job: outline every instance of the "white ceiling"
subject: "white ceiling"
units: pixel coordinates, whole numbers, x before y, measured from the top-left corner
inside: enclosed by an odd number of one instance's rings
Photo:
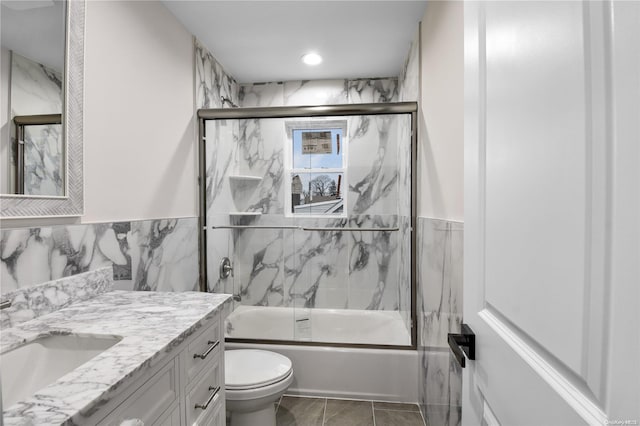
[[[399,75],[410,46],[426,7],[427,1],[312,1],[308,0],[288,1],[204,1],[162,0],[168,9],[209,49],[226,70],[240,83],[275,81],[345,78],[387,77]],[[301,55],[313,50],[323,56],[323,63],[313,68],[300,62]]]
[[[1,20],[0,27],[0,39],[2,47],[9,49],[36,62],[43,64],[57,71],[62,72],[64,60],[65,24],[65,3],[59,0],[33,1],[15,1],[1,0],[0,16]]]

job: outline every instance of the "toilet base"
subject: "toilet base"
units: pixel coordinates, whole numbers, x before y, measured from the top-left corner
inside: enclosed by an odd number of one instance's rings
[[[230,426],[254,426],[258,425],[263,426],[276,426],[276,419],[275,404],[273,403],[258,411],[246,412],[231,411],[231,419]]]

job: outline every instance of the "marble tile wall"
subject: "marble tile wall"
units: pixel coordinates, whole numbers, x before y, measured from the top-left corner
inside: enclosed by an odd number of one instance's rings
[[[418,101],[420,96],[419,78],[420,70],[420,31],[418,30],[414,36],[409,51],[399,78],[399,101]]]
[[[207,156],[208,166],[207,183],[208,205],[210,213],[219,214],[231,211],[242,212],[259,212],[263,214],[284,214],[285,155],[283,141],[287,139],[285,128],[285,119],[239,119],[239,120],[207,121]],[[350,134],[349,153],[347,166],[349,182],[347,198],[348,202],[347,211],[351,214],[398,214],[398,194],[409,191],[400,189],[404,182],[399,179],[401,172],[398,166],[398,155],[410,156],[409,145],[398,149],[399,140],[408,141],[409,131],[400,132],[400,128],[410,128],[409,116],[391,115],[350,117],[346,118]],[[243,180],[237,176],[257,176],[261,181]],[[402,171],[402,178],[410,181],[410,172]],[[405,193],[403,200],[407,204],[411,198]]]
[[[1,293],[5,294],[18,289],[112,265],[116,289],[167,291],[189,291],[198,289],[198,245],[197,218],[181,218],[74,225],[66,225],[30,228],[4,229],[0,231],[0,279],[2,284]]]
[[[58,114],[62,112],[62,73],[26,58],[13,52],[11,58],[11,116],[50,114]],[[64,165],[64,152],[61,125],[26,126],[25,138],[25,174],[24,193],[31,195],[63,195],[65,186],[62,170]],[[15,131],[11,129],[12,138],[15,138]],[[16,164],[10,164],[13,169]]]
[[[233,244],[235,248],[234,294],[245,304],[253,305],[317,308],[366,309],[398,310],[396,271],[398,267],[398,233],[385,231],[375,232],[307,231],[284,229],[235,229],[233,233]],[[397,216],[370,216],[364,215],[338,219],[295,219],[274,215],[263,215],[251,218],[244,217],[240,223],[254,225],[326,227],[386,227],[397,226]],[[232,220],[235,225],[239,220]]]
[[[244,304],[274,306],[294,306],[363,309],[385,309],[398,310],[399,260],[397,234],[380,236],[375,233],[340,233],[331,236],[299,231],[294,233],[275,230],[244,230],[242,239],[235,233],[229,246],[234,247],[236,270],[234,292]],[[372,215],[380,222],[393,221],[397,226],[399,189],[397,157],[387,152],[396,153],[398,127],[408,123],[407,117],[401,116],[349,117],[351,131],[349,148],[347,209],[349,217],[341,222],[366,224]],[[284,217],[284,169],[284,148],[282,142],[286,137],[284,119],[238,120],[240,133],[237,143],[238,175],[260,176],[262,181],[241,183],[230,179],[228,188],[223,188],[212,204],[211,210],[222,215],[232,205],[237,211],[262,213],[262,217],[255,219],[254,224],[289,224],[293,219]],[[371,262],[350,261],[348,256],[342,256],[342,251],[357,252],[361,249],[367,251],[360,254],[368,259],[371,254]],[[315,219],[313,226],[336,226],[333,219]],[[294,258],[287,253],[292,250],[303,255]],[[221,202],[224,196],[228,198],[231,193],[231,202]],[[372,276],[363,265],[376,271]],[[271,266],[265,268],[265,258]],[[297,224],[305,219],[296,219]]]
[[[432,410],[434,405],[442,408],[429,413],[439,419],[437,424],[456,425],[460,423],[461,387],[462,376],[460,367],[450,354],[447,339],[447,333],[459,331],[462,318],[463,240],[463,223],[419,217],[418,222],[418,348],[420,356],[419,374],[421,378],[419,392],[421,408],[425,417],[429,414],[426,409]]]
[[[194,38],[195,52],[195,63],[196,109],[203,108],[222,108],[222,97],[229,99],[234,103],[238,105],[238,85],[234,78],[227,74],[221,65],[213,56],[198,40]]]
[[[240,105],[244,107],[253,107],[338,104],[394,102],[398,101],[398,78],[393,77],[389,78],[316,80],[240,84],[238,93]]]
[[[401,234],[399,275],[401,282],[410,282],[411,276],[411,191],[398,191],[398,206],[401,226]],[[413,39],[402,70],[398,80],[398,101],[417,101],[419,97],[419,30]],[[410,146],[398,143],[397,147],[398,169],[398,188],[410,188],[412,176]],[[398,286],[399,310],[410,333],[411,323],[410,288],[406,286]],[[398,135],[398,140],[410,140],[411,134],[410,122],[397,127]]]
[[[246,197],[234,197],[228,176],[239,174],[237,160],[240,130],[238,120],[218,121],[207,121],[206,133],[207,137],[206,150],[206,213],[208,225],[230,225],[229,212],[246,211]],[[235,104],[239,104],[238,94],[239,86],[233,77],[229,75],[215,58],[198,40],[194,38],[195,50],[195,61],[196,109],[207,108],[228,108],[232,106],[221,101],[223,96]],[[212,230],[207,234],[207,264],[208,276],[207,288],[213,292],[233,293],[233,279],[220,279],[218,271],[222,258],[231,257],[234,252],[232,234],[229,230]],[[251,190],[252,188],[238,188],[240,192]],[[244,183],[237,180],[238,186]],[[234,205],[237,200],[239,205]]]

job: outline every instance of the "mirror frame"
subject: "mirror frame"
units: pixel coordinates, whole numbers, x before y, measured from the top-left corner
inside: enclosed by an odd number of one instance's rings
[[[5,194],[0,195],[0,217],[7,219],[12,218],[57,217],[70,217],[81,216],[84,211],[83,182],[83,135],[84,67],[85,0],[66,0],[66,27],[64,79],[64,118],[63,134],[66,150],[66,190],[64,196],[32,196]]]

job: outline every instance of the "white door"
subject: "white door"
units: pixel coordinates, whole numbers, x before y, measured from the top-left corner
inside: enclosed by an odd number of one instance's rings
[[[640,296],[640,12],[639,1],[501,2],[465,2],[465,219],[464,320],[476,334],[476,361],[467,361],[463,377],[463,425],[489,424],[516,425],[640,424]]]

